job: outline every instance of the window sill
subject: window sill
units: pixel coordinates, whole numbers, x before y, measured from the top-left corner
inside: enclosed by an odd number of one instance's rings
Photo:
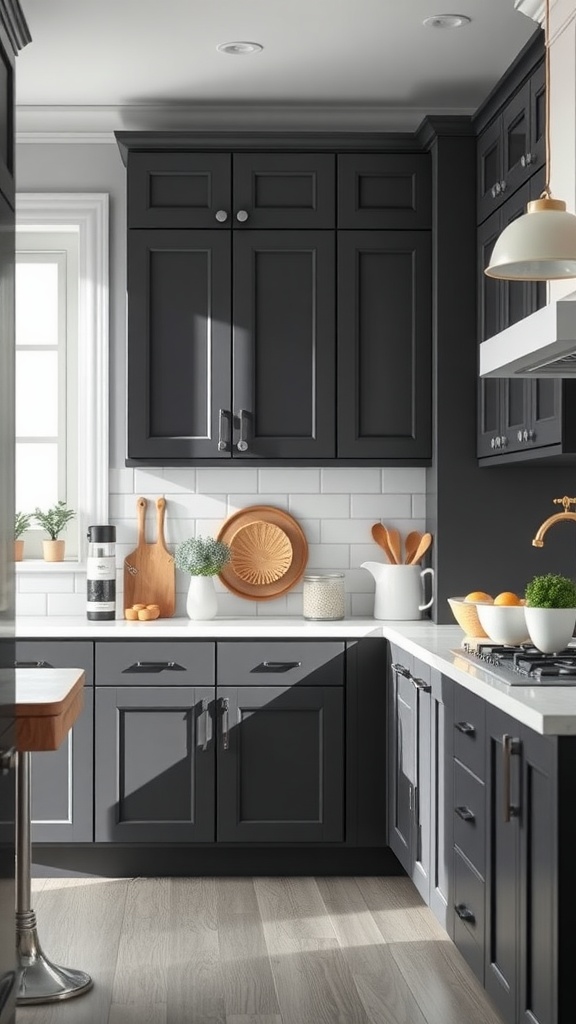
[[[80,573],[86,571],[86,563],[73,559],[67,559],[61,562],[49,562],[42,559],[24,559],[23,561],[15,562],[15,571],[17,575],[29,573]]]

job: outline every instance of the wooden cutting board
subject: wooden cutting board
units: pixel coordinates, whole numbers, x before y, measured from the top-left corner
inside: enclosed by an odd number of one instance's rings
[[[160,617],[171,617],[175,612],[175,570],[173,556],[167,551],[164,535],[164,522],[166,501],[163,497],[156,500],[157,516],[157,538],[155,543],[145,543],[145,524],[147,504],[146,498],[140,497],[137,502],[138,546],[124,559],[124,608],[130,608],[134,603],[157,604],[160,609]]]

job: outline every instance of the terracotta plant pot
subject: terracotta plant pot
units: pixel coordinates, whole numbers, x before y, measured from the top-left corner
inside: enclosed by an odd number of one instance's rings
[[[65,540],[43,540],[43,557],[46,562],[59,562],[64,560],[65,546]]]
[[[19,562],[23,560],[24,546],[24,540],[18,539],[14,541],[14,561]]]

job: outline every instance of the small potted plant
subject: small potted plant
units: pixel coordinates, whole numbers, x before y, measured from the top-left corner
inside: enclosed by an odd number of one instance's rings
[[[544,653],[556,653],[565,649],[572,638],[576,621],[576,583],[570,578],[557,574],[549,573],[535,577],[528,583],[525,593],[526,604],[525,611],[527,629],[533,644]]]
[[[48,534],[50,539],[43,541],[43,559],[51,562],[63,561],[65,550],[65,541],[58,539],[60,534],[66,526],[75,516],[75,511],[68,508],[64,501],[58,501],[54,506],[45,511],[35,508],[34,516],[37,522]]]
[[[185,540],[177,545],[174,559],[176,567],[190,576],[186,607],[188,617],[195,620],[213,618],[217,612],[217,599],[212,578],[218,574],[231,559],[231,550],[228,545],[211,537],[197,537]]]
[[[34,517],[32,513],[28,513],[16,512],[14,526],[14,561],[22,561],[24,549],[24,541],[22,535],[29,527]]]

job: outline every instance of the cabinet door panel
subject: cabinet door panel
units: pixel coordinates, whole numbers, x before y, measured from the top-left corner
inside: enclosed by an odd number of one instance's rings
[[[478,222],[480,223],[494,211],[501,200],[499,196],[493,195],[492,191],[496,184],[501,182],[503,166],[502,159],[502,141],[501,120],[499,116],[482,134],[478,143]]]
[[[531,158],[530,167],[531,171],[544,165],[545,159],[546,100],[545,73],[545,65],[543,61],[532,75],[530,81],[530,154]]]
[[[498,333],[501,327],[501,287],[498,281],[485,275],[484,270],[489,265],[493,249],[501,231],[501,217],[496,211],[478,230],[478,334],[480,343]],[[478,420],[477,453],[479,458],[495,453],[496,439],[500,437],[501,403],[501,380],[497,378],[479,378],[478,389]]]
[[[344,685],[344,643],[327,641],[313,642],[300,639],[296,641],[221,642],[218,647],[218,685],[236,686],[241,685],[269,685],[276,682],[293,686],[297,684],[323,686],[331,685],[340,686]]]
[[[557,741],[524,728],[522,732],[523,772],[522,784],[520,921],[519,934],[520,958],[520,1021],[524,1024],[553,1024],[557,1021],[558,953],[556,938],[558,931],[557,909],[558,893],[558,828]]]
[[[431,291],[430,237],[426,232],[404,232],[348,231],[339,233],[338,282],[338,456],[344,458],[429,458],[431,454]]]
[[[452,891],[453,887],[453,821],[451,810],[453,803],[453,699],[454,685],[452,681],[435,670],[431,670],[432,689],[431,698],[431,805],[433,816],[431,832],[430,873],[430,907],[438,920],[452,937],[453,931]]]
[[[404,676],[392,667],[390,680],[389,723],[388,807],[389,827],[389,845],[406,871],[411,874],[413,850],[413,805],[416,774],[415,747],[416,691],[410,679]],[[392,656],[398,655],[398,661],[410,672],[413,660],[403,652],[392,651]]]
[[[201,228],[226,229],[231,223],[231,155],[223,153],[130,152],[128,167],[128,228]],[[223,222],[216,220],[215,213],[221,210],[227,212],[227,219]]]
[[[428,154],[347,154],[338,156],[338,227],[346,229],[411,229],[430,228],[432,216],[430,162]]]
[[[504,819],[504,800],[508,795],[512,804],[518,806],[520,802],[520,772],[518,756],[511,756],[510,788],[505,790],[506,780],[503,735],[518,737],[520,727],[517,722],[493,708],[487,707],[488,764],[488,845],[487,882],[488,888],[485,963],[485,987],[505,1021],[513,1023],[516,1019],[518,978],[519,890],[519,817],[511,816],[509,822]]]
[[[333,228],[335,221],[334,184],[335,158],[332,154],[280,153],[247,153],[234,155],[234,179],[233,226],[242,231],[244,223],[248,229],[274,228],[295,229],[322,229]],[[249,215],[244,222],[238,221],[237,214],[241,209]]]
[[[501,384],[502,406],[502,418],[501,429],[507,440],[506,448],[508,452],[527,448],[527,430],[529,430],[531,381],[520,379],[502,379]],[[502,297],[502,329],[510,326],[527,316],[532,310],[533,285],[529,282],[515,281],[503,281],[498,284]],[[525,209],[530,197],[529,186],[526,184],[506,203],[501,212],[502,220],[501,224],[502,230],[525,213]]]
[[[205,457],[230,459],[230,448],[219,452],[217,443],[223,409],[225,441],[230,435],[230,233],[177,231],[132,231],[128,239],[128,327],[129,343],[128,382],[128,453],[131,458],[175,458]]]
[[[218,744],[218,840],[225,842],[304,842],[339,841],[343,839],[343,692],[335,687],[278,687],[238,688],[218,687],[218,705],[222,709],[222,701],[228,701],[227,730],[221,709]]]
[[[238,451],[239,432],[235,434],[234,458],[328,458],[334,456],[334,375],[335,371],[333,294],[334,254],[333,234],[329,232],[245,231],[234,235],[233,400],[235,424],[248,446],[246,451]]]
[[[524,181],[530,172],[526,165],[526,156],[530,150],[530,83],[526,82],[506,106],[502,114],[503,150],[503,176],[506,183],[505,195],[509,195]]]
[[[96,687],[96,800],[95,841],[136,842],[209,842],[214,840],[214,746],[210,703],[214,697],[214,689],[198,687],[128,688]]]
[[[173,686],[209,686],[215,684],[215,644],[211,642],[178,640],[130,640],[126,642],[96,642],[95,649],[97,681],[98,686],[158,686],[166,684]]]

